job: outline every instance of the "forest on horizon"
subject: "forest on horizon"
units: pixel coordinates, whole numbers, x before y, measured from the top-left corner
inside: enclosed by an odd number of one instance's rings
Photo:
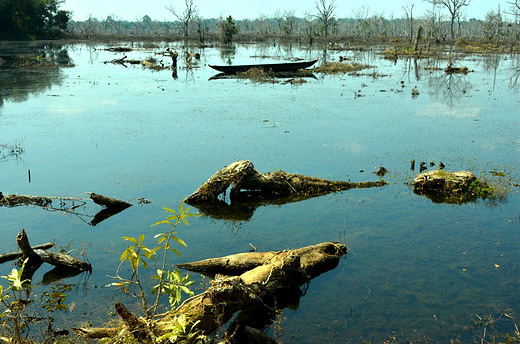
[[[306,13],[304,17],[296,17],[294,10],[286,11],[276,10],[271,16],[261,16],[255,19],[234,20],[230,14],[227,18],[203,18],[198,13],[195,0],[186,0],[178,2],[181,6],[165,8],[165,13],[170,12],[171,20],[155,20],[146,14],[131,21],[118,18],[116,14],[101,18],[91,17],[83,21],[72,20],[72,13],[59,9],[65,0],[1,0],[0,5],[0,40],[23,39],[51,39],[60,38],[83,39],[143,39],[170,40],[185,39],[196,40],[203,44],[207,41],[215,41],[230,33],[243,39],[264,39],[272,37],[306,40],[310,43],[315,39],[335,40],[347,37],[373,41],[400,39],[413,42],[418,26],[422,27],[423,37],[440,43],[461,38],[501,42],[517,42],[520,38],[520,0],[509,1],[510,8],[504,9],[489,7],[484,20],[465,17],[464,9],[474,5],[471,0],[422,0],[432,4],[432,9],[419,16],[414,11],[414,5],[401,6],[402,15],[397,18],[387,18],[370,10],[363,6],[353,11],[353,17],[340,18],[336,12],[335,0],[316,0],[314,12]]]

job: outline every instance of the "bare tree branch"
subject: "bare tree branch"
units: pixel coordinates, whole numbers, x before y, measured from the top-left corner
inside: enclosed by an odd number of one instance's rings
[[[450,30],[451,38],[453,39],[455,38],[454,25],[455,19],[460,16],[460,12],[462,11],[462,8],[468,6],[471,2],[471,0],[426,0],[426,1],[435,5],[441,5],[447,8],[450,14]]]
[[[197,10],[193,0],[184,0],[185,4],[184,12],[180,13],[176,11],[173,5],[166,7],[183,25],[183,34],[186,39],[189,34],[189,25],[192,20],[195,16],[197,12]]]
[[[315,3],[318,14],[314,16],[320,21],[323,28],[323,33],[326,38],[328,35],[328,28],[332,21],[334,16],[334,12],[336,9],[335,0],[332,0],[328,5],[326,0],[320,0]]]

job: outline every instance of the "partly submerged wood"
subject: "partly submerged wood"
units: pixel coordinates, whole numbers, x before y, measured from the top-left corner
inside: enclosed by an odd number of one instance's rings
[[[281,171],[265,173],[262,174],[255,169],[251,161],[244,160],[235,162],[218,171],[212,176],[193,193],[184,199],[184,202],[193,205],[204,203],[212,203],[217,201],[219,195],[226,191],[229,186],[232,185],[231,196],[236,198],[242,190],[255,191],[265,194],[288,195],[300,195],[308,198],[318,195],[356,188],[362,188],[382,186],[388,184],[382,180],[374,182],[358,182],[336,181],[329,180]]]
[[[466,74],[470,72],[472,72],[475,70],[469,70],[468,67],[456,67],[451,64],[449,64],[445,69],[444,71],[448,74]]]
[[[2,263],[13,260],[23,257],[23,252],[19,251],[15,252],[8,253],[2,254],[0,254],[0,263]],[[32,247],[33,250],[45,250],[54,247],[54,243],[53,242],[49,242],[49,243],[33,246]]]
[[[191,322],[198,322],[196,330],[204,334],[211,334],[227,322],[239,311],[230,329],[236,337],[235,342],[245,342],[236,334],[241,333],[247,336],[258,333],[272,318],[273,312],[297,301],[302,294],[300,286],[321,274],[336,267],[340,259],[348,252],[345,245],[333,242],[326,242],[298,249],[273,252],[264,252],[244,253],[192,263],[182,264],[185,268],[198,271],[208,268],[214,271],[222,271],[231,276],[213,281],[211,287],[203,293],[189,299],[176,310],[167,313],[147,326],[150,330],[147,336],[143,336],[144,323],[140,318],[136,324],[134,316],[132,321],[125,320],[130,332],[136,333],[140,340],[150,341],[169,332],[176,317],[182,314],[188,316]],[[93,331],[78,329],[76,332],[92,338],[115,333],[114,329],[97,329]],[[254,313],[254,325],[250,320]]]
[[[35,265],[40,264],[43,262],[59,267],[73,271],[91,271],[92,269],[91,264],[82,261],[68,255],[56,252],[40,250],[42,249],[33,250],[29,243],[27,235],[23,228],[16,236],[17,243],[24,257],[29,258],[29,263]]]
[[[77,212],[77,208],[85,205],[88,200],[89,199],[77,197],[51,197],[41,196],[19,195],[8,195],[4,196],[0,191],[0,206],[12,207],[21,206],[37,206],[48,210],[57,211],[88,217],[86,214]],[[91,192],[87,192],[93,202],[103,207],[93,218],[89,224],[94,226],[129,207],[133,205],[132,204],[113,198]],[[53,201],[60,201],[60,205],[53,205]],[[70,206],[65,206],[67,201],[71,202]]]

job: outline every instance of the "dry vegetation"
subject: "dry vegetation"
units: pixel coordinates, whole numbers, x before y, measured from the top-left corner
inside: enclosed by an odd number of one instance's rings
[[[345,73],[351,73],[358,72],[365,69],[373,68],[373,66],[361,64],[354,62],[350,63],[334,62],[328,62],[330,63],[325,63],[318,67],[313,68],[312,71],[318,73],[334,74]]]

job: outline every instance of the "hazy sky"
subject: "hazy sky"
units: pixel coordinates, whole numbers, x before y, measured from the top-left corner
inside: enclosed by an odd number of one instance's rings
[[[181,11],[184,7],[184,0],[81,0],[66,0],[61,8],[73,11],[73,20],[85,20],[90,16],[103,19],[110,15],[115,16],[121,19],[132,20],[148,15],[154,20],[173,19],[172,14],[165,8],[172,5]],[[257,18],[262,15],[271,16],[278,10],[284,11],[289,10],[294,10],[297,17],[303,17],[305,12],[315,13],[315,0],[193,0],[200,15],[205,18],[214,18],[231,15],[234,19]],[[354,17],[353,13],[363,6],[369,9],[370,14],[383,14],[386,18],[403,16],[402,6],[415,4],[413,15],[419,17],[425,14],[431,7],[425,0],[336,0],[336,16],[340,18]],[[508,10],[510,6],[507,0],[472,0],[469,6],[464,8],[467,18],[484,19],[485,14],[491,10],[497,11],[499,3],[501,11]]]

